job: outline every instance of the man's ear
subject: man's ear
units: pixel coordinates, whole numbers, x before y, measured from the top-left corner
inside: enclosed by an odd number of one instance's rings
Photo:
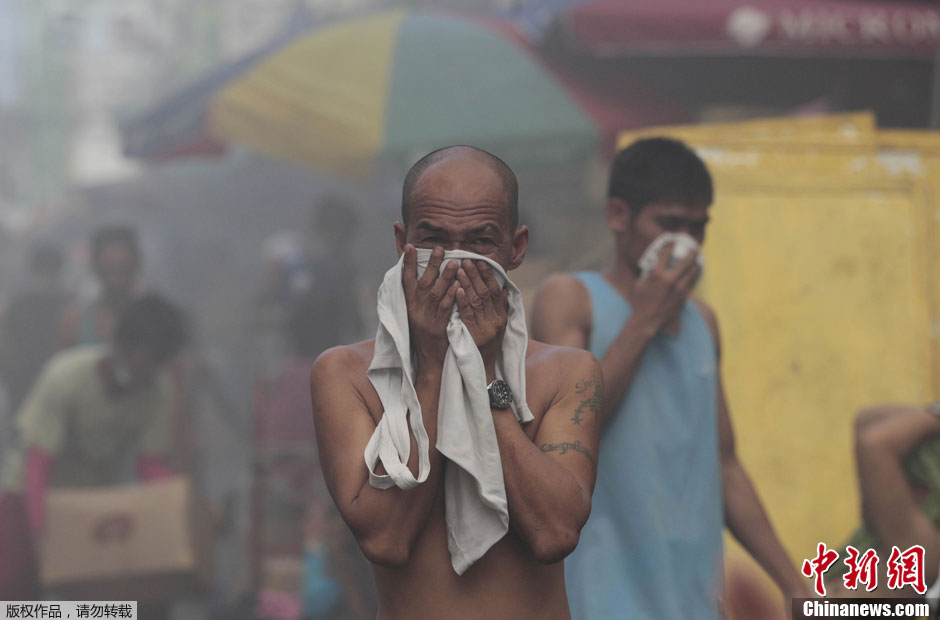
[[[393,226],[398,256],[400,257],[404,251],[407,237],[407,232],[403,224],[399,222],[395,222]]]
[[[607,222],[610,230],[616,233],[623,233],[628,232],[632,224],[633,216],[632,211],[627,203],[618,197],[610,197],[607,201],[605,208]]]
[[[529,234],[529,230],[527,226],[523,225],[516,230],[513,235],[512,246],[509,264],[506,271],[512,270],[520,266],[523,261],[527,249]]]

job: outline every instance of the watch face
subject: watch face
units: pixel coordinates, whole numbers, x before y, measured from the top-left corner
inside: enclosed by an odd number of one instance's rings
[[[491,406],[495,408],[504,409],[509,407],[512,403],[512,393],[507,383],[502,380],[495,380],[490,386],[488,390]]]

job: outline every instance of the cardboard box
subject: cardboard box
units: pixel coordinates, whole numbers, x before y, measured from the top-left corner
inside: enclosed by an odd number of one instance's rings
[[[205,589],[211,582],[212,531],[208,512],[203,504],[196,500],[187,478],[176,477],[156,482],[108,487],[51,490],[47,495],[47,527],[41,551],[41,574],[44,585],[59,596],[75,600],[135,600],[143,602],[167,600],[196,593]]]

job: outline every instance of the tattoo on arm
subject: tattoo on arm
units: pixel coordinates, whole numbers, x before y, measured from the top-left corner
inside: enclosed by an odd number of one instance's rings
[[[580,440],[577,440],[573,442],[564,442],[556,444],[545,443],[540,446],[541,451],[546,452],[552,452],[557,451],[562,455],[566,454],[569,450],[577,452],[585,456],[592,464],[596,464],[594,458],[589,449],[582,446]]]
[[[594,415],[596,422],[600,414],[603,397],[603,387],[596,370],[591,379],[582,380],[578,381],[575,387],[575,393],[584,395],[584,397],[575,410],[571,420],[573,424],[580,426],[585,409],[591,411]]]

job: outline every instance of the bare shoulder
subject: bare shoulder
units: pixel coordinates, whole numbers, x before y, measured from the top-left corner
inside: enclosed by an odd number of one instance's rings
[[[568,273],[552,273],[543,280],[537,288],[534,302],[536,306],[549,305],[555,308],[561,307],[569,311],[582,312],[588,320],[590,316],[589,296],[588,291],[583,282],[572,274]]]
[[[528,382],[542,390],[548,391],[556,397],[566,393],[580,382],[587,380],[597,380],[601,375],[600,366],[594,355],[583,349],[573,347],[552,345],[530,339],[528,344],[526,362],[526,377]]]
[[[354,344],[337,346],[326,350],[316,358],[311,371],[311,385],[323,380],[332,380],[343,377],[348,379],[360,373],[364,375],[371,361],[374,349],[374,340]]]
[[[588,336],[592,326],[592,312],[588,290],[580,280],[570,273],[555,273],[547,277],[539,286],[536,292],[531,315],[532,333],[536,338],[557,344],[586,348]]]
[[[572,367],[578,368],[592,365],[597,363],[595,356],[586,350],[573,347],[550,344],[536,340],[530,339],[528,342],[526,356],[527,368],[531,366],[533,370],[538,370],[543,367],[555,367],[561,370]]]
[[[587,290],[582,281],[571,273],[563,272],[556,272],[548,275],[539,285],[539,290],[554,293],[582,293],[586,294]]]

